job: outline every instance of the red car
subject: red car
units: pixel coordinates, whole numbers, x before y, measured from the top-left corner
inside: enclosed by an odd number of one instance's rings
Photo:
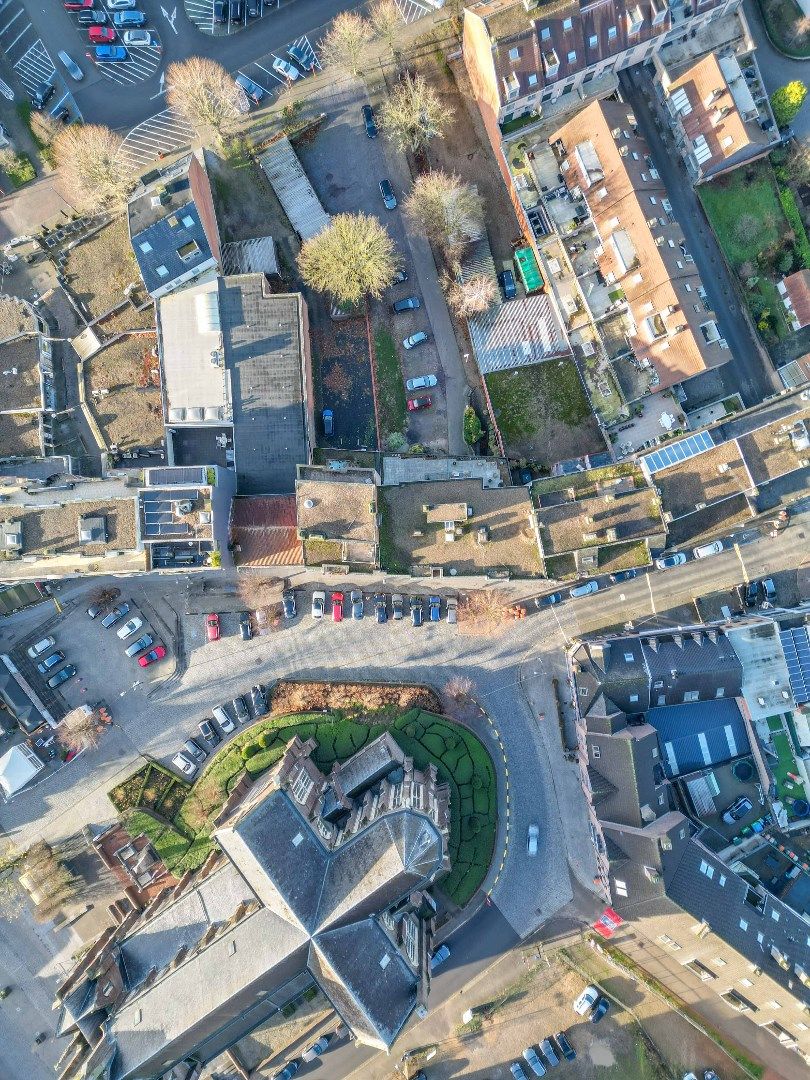
[[[64,8],[68,11],[80,11],[92,9],[94,5],[94,0],[64,0]]]
[[[206,618],[207,637],[209,641],[217,641],[220,637],[220,624],[219,615],[215,613],[211,613]]]
[[[166,649],[161,645],[157,645],[144,655],[138,658],[138,662],[140,666],[145,667],[166,657]]]
[[[88,34],[90,42],[94,44],[114,43],[116,39],[116,33],[114,29],[110,27],[98,26],[94,26],[88,29]]]
[[[331,597],[332,603],[332,614],[333,622],[337,623],[343,621],[343,615],[344,593],[337,591],[332,593]]]
[[[432,397],[420,397],[418,398],[412,398],[407,400],[407,407],[408,411],[417,411],[432,406]]]

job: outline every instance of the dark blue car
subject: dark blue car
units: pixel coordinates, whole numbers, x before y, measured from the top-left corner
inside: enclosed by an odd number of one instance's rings
[[[433,595],[429,599],[429,620],[432,622],[439,622],[441,618],[441,614],[440,610],[441,606],[441,597]]]

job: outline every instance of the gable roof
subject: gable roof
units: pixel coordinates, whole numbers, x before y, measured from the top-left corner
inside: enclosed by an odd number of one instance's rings
[[[646,716],[647,722],[656,729],[660,743],[662,761],[668,776],[675,777],[706,767],[722,764],[751,751],[743,719],[736,701],[732,699],[719,699],[650,709]]]

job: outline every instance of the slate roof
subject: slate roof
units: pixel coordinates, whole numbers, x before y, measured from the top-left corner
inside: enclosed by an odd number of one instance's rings
[[[611,891],[616,909],[621,913],[627,913],[638,905],[664,896],[686,848],[691,831],[688,821],[679,811],[671,810],[664,814],[652,825],[644,829],[619,829],[608,826],[603,827],[606,849],[610,862]],[[617,878],[628,896],[620,896],[616,886]]]
[[[652,705],[673,705],[682,703],[687,692],[698,693],[700,701],[716,699],[721,688],[726,699],[736,697],[742,694],[742,665],[726,635],[719,632],[714,635],[715,641],[705,631],[642,639],[643,654],[651,681],[650,696]]]
[[[719,765],[750,752],[750,746],[743,719],[736,701],[732,699],[718,699],[713,701],[697,702],[650,709],[646,716],[647,722],[658,731],[662,761],[668,776],[673,777],[683,775],[706,767]]]
[[[641,828],[644,824],[641,808],[646,807],[656,815],[660,809],[657,797],[657,786],[659,778],[655,768],[658,761],[658,744],[656,732],[651,726],[644,724],[626,727],[613,736],[588,734],[589,761],[594,762],[602,782],[599,789],[598,815],[601,820]]]

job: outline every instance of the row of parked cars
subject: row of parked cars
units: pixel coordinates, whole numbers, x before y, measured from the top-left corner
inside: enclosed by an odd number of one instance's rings
[[[53,689],[62,685],[78,673],[75,664],[70,663],[60,667],[66,659],[64,652],[60,650],[54,650],[56,643],[54,636],[48,636],[39,640],[27,649],[27,654],[29,658],[37,662],[37,669],[41,675],[51,675],[47,680],[47,686]]]
[[[137,9],[137,0],[106,0],[106,9],[95,6],[95,0],[62,0],[66,10],[77,14],[78,26],[87,29],[89,42],[92,47],[91,56],[96,62],[109,63],[123,62],[129,59],[128,48],[152,45],[152,32],[145,28],[148,18],[146,13]],[[63,60],[74,78],[80,78],[71,69],[67,62]]]
[[[576,1059],[576,1053],[565,1033],[561,1031],[552,1036],[545,1037],[538,1045],[543,1059],[532,1045],[522,1051],[522,1056],[532,1075],[540,1077],[545,1075],[548,1067],[555,1067],[559,1064],[561,1058],[571,1061]],[[527,1080],[526,1073],[521,1063],[514,1062],[509,1066],[514,1080]]]
[[[373,597],[373,612],[377,623],[386,623],[390,617],[395,622],[409,617],[413,626],[418,627],[425,621],[425,600],[416,595],[408,597],[400,593],[387,594],[377,592]],[[360,589],[350,590],[347,609],[346,595],[341,591],[332,591],[328,600],[326,591],[318,590],[312,593],[311,614],[315,620],[323,619],[328,613],[328,606],[331,602],[331,621],[338,623],[343,621],[345,613],[355,620],[363,619],[365,612],[365,597]],[[432,595],[427,598],[427,621],[438,624],[442,619],[442,596]],[[446,622],[453,624],[457,623],[457,597],[447,597],[444,602],[444,611]],[[293,593],[290,606],[285,602],[284,611],[286,618],[293,618],[296,612]]]
[[[166,647],[161,643],[156,643],[151,632],[143,632],[125,648],[125,655],[130,658],[138,657],[138,665],[144,668],[166,657]],[[108,630],[132,612],[131,604],[125,601],[118,604],[101,620],[102,627]],[[144,619],[139,615],[134,614],[116,630],[118,638],[125,641],[144,628]],[[90,619],[95,619],[102,615],[104,609],[101,604],[93,604],[86,610]]]
[[[244,696],[237,696],[230,702],[212,708],[213,719],[204,719],[198,725],[198,734],[185,741],[181,749],[172,759],[172,764],[185,776],[191,778],[196,774],[200,766],[217,745],[222,741],[223,735],[232,734],[238,725],[246,724],[267,714],[268,710],[268,702],[266,690],[260,683],[252,687],[249,697],[249,707]]]

